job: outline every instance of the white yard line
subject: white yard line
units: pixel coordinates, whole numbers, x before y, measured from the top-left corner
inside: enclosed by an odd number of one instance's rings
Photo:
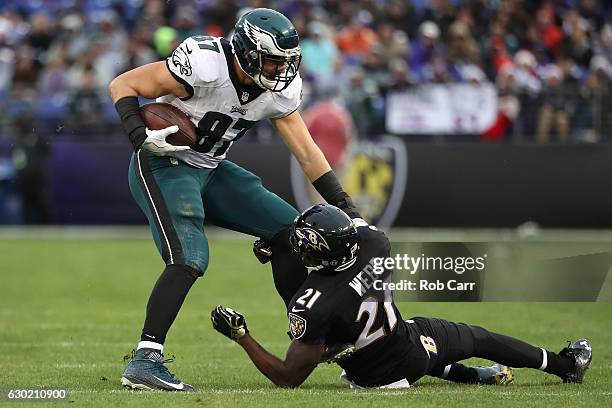
[[[341,389],[336,390],[326,389],[311,389],[281,390],[264,388],[244,389],[231,389],[199,388],[196,393],[190,395],[196,395],[200,393],[207,395],[213,394],[218,395],[234,394],[255,395],[278,395],[289,394],[312,395],[340,395],[350,397],[363,397],[364,395],[407,396],[413,395],[418,396],[445,395],[466,395],[466,388],[456,389],[441,389],[438,387],[430,387],[427,385],[418,385],[413,388],[402,390],[363,390]],[[530,397],[569,397],[586,395],[584,391],[566,392],[526,392],[529,390],[521,390],[517,387],[512,391],[496,391],[493,397],[504,396],[523,396],[527,395]],[[127,394],[131,393],[136,396],[140,395],[139,393],[121,389],[106,391],[87,389],[81,390],[70,390],[71,395],[78,394]],[[611,396],[611,392],[605,392],[588,391],[588,396]],[[477,387],[472,391],[468,391],[469,395],[477,395],[481,394],[481,389]]]
[[[386,232],[392,241],[403,242],[509,242],[517,241],[532,242],[556,242],[554,241],[612,243],[612,230],[583,230],[549,229],[537,230],[525,235],[516,229],[454,229],[424,228],[394,228]],[[148,226],[141,226],[107,225],[109,226],[0,226],[0,240],[40,239],[53,240],[73,240],[77,239],[92,240],[119,239],[150,239],[151,234]],[[206,226],[206,232],[211,240],[253,240],[252,236],[212,226]]]
[[[98,347],[105,348],[123,348],[127,350],[135,347],[136,343],[134,342],[125,342],[73,341],[34,342],[0,341],[0,347],[29,348],[94,348]],[[225,342],[211,343],[206,345],[206,349],[217,348],[222,348],[233,347],[235,343],[229,341]],[[286,347],[289,342],[266,342],[266,345],[271,348],[278,347]],[[167,355],[176,354],[180,354],[176,351],[173,351],[172,347],[169,347]]]

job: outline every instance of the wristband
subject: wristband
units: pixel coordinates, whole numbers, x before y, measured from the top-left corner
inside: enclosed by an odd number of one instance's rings
[[[330,170],[330,171],[324,174],[312,183],[314,187],[317,191],[327,202],[340,208],[351,218],[361,218],[349,195],[343,190],[334,172]]]
[[[136,96],[128,96],[122,98],[115,103],[115,107],[121,120],[122,126],[134,148],[135,151],[142,145],[147,137],[146,130],[146,126],[140,115],[138,99]]]

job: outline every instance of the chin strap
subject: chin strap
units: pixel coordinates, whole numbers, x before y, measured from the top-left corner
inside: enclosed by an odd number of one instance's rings
[[[357,257],[355,256],[349,261],[335,268],[334,271],[339,272],[343,271],[354,265],[357,260]]]

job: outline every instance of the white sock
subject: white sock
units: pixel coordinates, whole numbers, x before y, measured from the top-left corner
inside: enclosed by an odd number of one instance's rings
[[[155,342],[147,341],[140,341],[137,346],[137,350],[141,349],[142,348],[149,348],[159,350],[163,355],[163,345]]]
[[[545,349],[541,348],[543,354],[542,361],[542,365],[538,369],[543,371],[547,368],[548,360],[547,356],[547,352]]]
[[[444,379],[446,379],[451,369],[452,365],[448,364],[450,365],[445,366],[442,377]]]

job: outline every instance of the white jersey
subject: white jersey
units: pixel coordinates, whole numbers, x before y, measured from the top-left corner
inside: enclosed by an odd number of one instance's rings
[[[197,168],[214,168],[224,158],[231,145],[239,139],[258,121],[264,119],[282,118],[296,110],[301,102],[301,93],[302,81],[299,74],[286,89],[280,92],[266,91],[256,85],[246,86],[240,84],[233,66],[233,56],[230,42],[220,37],[196,36],[187,39],[176,48],[172,55],[167,58],[166,65],[175,79],[185,86],[189,94],[185,99],[169,95],[158,98],[158,102],[172,103],[189,115],[196,128],[199,138],[198,143],[187,151],[173,152],[171,155]]]

